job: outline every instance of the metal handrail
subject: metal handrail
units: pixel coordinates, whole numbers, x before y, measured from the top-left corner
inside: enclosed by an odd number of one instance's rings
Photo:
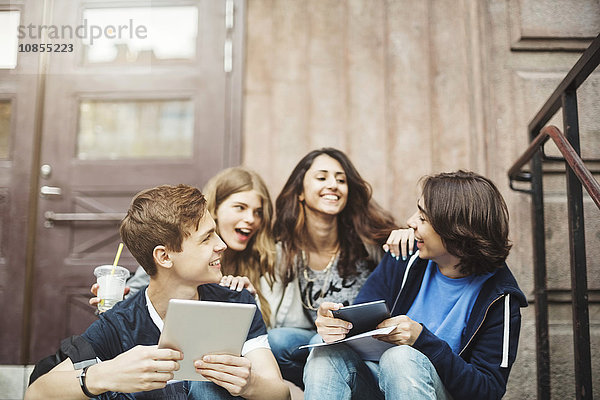
[[[550,357],[548,311],[548,300],[545,234],[543,176],[542,162],[549,159],[544,157],[543,146],[548,139],[552,138],[562,154],[566,163],[567,208],[568,220],[571,285],[571,299],[573,319],[573,345],[576,399],[592,399],[591,349],[590,342],[588,293],[587,280],[587,260],[585,247],[583,187],[600,209],[600,186],[586,166],[580,156],[579,122],[577,100],[577,89],[600,64],[600,35],[598,35],[544,104],[529,124],[528,131],[531,144],[523,154],[508,171],[511,189],[528,193],[531,197],[533,249],[536,344],[537,392],[539,399],[551,398],[550,385]],[[562,107],[564,134],[557,128],[552,126],[543,128],[559,109]],[[514,187],[514,181],[530,182],[529,191]],[[529,161],[531,169],[527,172],[521,170]]]
[[[513,181],[530,181],[530,173],[524,173],[522,169],[532,158],[535,153],[550,138],[552,139],[563,156],[565,161],[567,162],[599,209],[600,209],[600,183],[595,179],[590,171],[585,165],[583,161],[568,141],[565,135],[555,126],[550,125],[544,128],[522,155],[513,165],[508,172],[508,176],[512,187]]]
[[[599,34],[568,73],[562,81],[528,125],[528,129],[530,133],[537,134],[548,122],[561,106],[562,96],[567,90],[576,90],[581,85],[600,63],[600,34]]]

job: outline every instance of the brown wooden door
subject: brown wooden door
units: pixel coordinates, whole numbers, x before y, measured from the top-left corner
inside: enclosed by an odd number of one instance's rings
[[[79,26],[87,20],[87,26],[125,25],[131,19],[133,27],[144,25],[148,33],[157,26],[152,45],[139,41],[124,40],[116,44],[106,40],[108,48],[95,54],[92,46],[73,40],[74,52],[49,55],[45,84],[44,107],[39,164],[40,168],[32,282],[28,361],[33,362],[54,351],[61,338],[81,332],[94,320],[93,309],[86,304],[95,266],[112,262],[119,242],[118,224],[133,195],[140,190],[160,184],[185,183],[200,186],[211,176],[224,167],[239,163],[239,133],[234,128],[239,122],[239,111],[233,106],[232,93],[241,89],[234,78],[239,71],[227,72],[226,43],[241,26],[226,27],[226,9],[235,5],[239,22],[243,3],[209,0],[156,3],[127,2],[122,5],[56,0],[53,9],[53,24]],[[134,272],[137,264],[126,249],[119,263]]]
[[[36,72],[39,66],[39,54],[16,51],[18,47],[12,46],[12,56],[8,51],[0,53],[0,132],[0,302],[3,306],[0,315],[0,364],[15,364],[21,361],[22,340],[25,335],[23,327],[23,313],[25,301],[28,220],[30,183],[32,173],[33,141],[35,130],[36,101],[39,88]],[[18,3],[0,0],[0,11],[3,25],[9,15],[15,16],[18,22],[29,21],[41,21],[42,10],[35,7],[29,7],[23,2]],[[13,63],[6,63],[7,56]]]

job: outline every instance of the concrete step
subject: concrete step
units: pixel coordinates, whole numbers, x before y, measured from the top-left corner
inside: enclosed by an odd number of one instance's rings
[[[20,365],[0,365],[0,400],[19,400],[23,399],[24,393],[29,381],[29,376],[33,369],[33,365],[26,366]]]

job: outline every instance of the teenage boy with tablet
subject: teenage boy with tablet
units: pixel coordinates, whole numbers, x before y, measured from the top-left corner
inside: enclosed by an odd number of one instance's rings
[[[221,256],[226,246],[216,232],[215,222],[207,210],[205,198],[198,189],[186,185],[170,186],[165,185],[140,192],[133,200],[120,228],[121,237],[130,251],[151,277],[149,286],[101,315],[82,335],[92,346],[100,362],[76,371],[70,359],[65,360],[48,373],[37,379],[27,390],[25,399],[84,399],[90,397],[105,399],[187,399],[226,399],[238,396],[248,399],[289,399],[289,391],[281,376],[275,360],[268,345],[266,330],[260,312],[256,312],[240,357],[218,354],[207,356],[195,361],[196,370],[210,381],[191,381],[168,382],[179,367],[178,362],[184,356],[174,349],[158,349],[157,345],[170,298],[183,299],[254,303],[253,297],[246,291],[232,291],[218,284],[221,278]]]

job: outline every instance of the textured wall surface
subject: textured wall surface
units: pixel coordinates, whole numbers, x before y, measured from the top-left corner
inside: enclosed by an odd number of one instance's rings
[[[493,178],[506,198],[511,214],[511,234],[514,246],[508,261],[526,295],[532,299],[533,280],[529,198],[509,190],[506,172],[527,146],[527,124],[600,30],[600,3],[596,0],[569,1],[531,0],[446,0],[424,1],[396,0],[312,0],[302,1],[248,0],[243,136],[243,162],[262,174],[275,198],[294,165],[308,151],[325,145],[344,149],[373,188],[374,197],[402,223],[414,208],[417,194],[415,182],[423,174],[466,167]],[[569,265],[564,174],[550,173],[545,177],[548,263],[548,287],[555,289],[569,288]],[[574,394],[570,304],[552,304],[550,312],[553,398],[573,398]],[[536,398],[535,341],[534,304],[524,311],[519,357],[510,378],[506,399]],[[598,72],[578,91],[583,155],[600,159],[599,77]],[[588,282],[591,289],[600,289],[600,225],[600,213],[586,197],[586,243],[588,250]],[[593,354],[598,354],[599,322],[597,304],[590,308]],[[562,129],[560,114],[552,121]],[[599,163],[590,163],[591,168],[600,173]],[[560,165],[547,165],[550,170],[561,170]],[[600,390],[600,382],[594,382],[596,391]]]

